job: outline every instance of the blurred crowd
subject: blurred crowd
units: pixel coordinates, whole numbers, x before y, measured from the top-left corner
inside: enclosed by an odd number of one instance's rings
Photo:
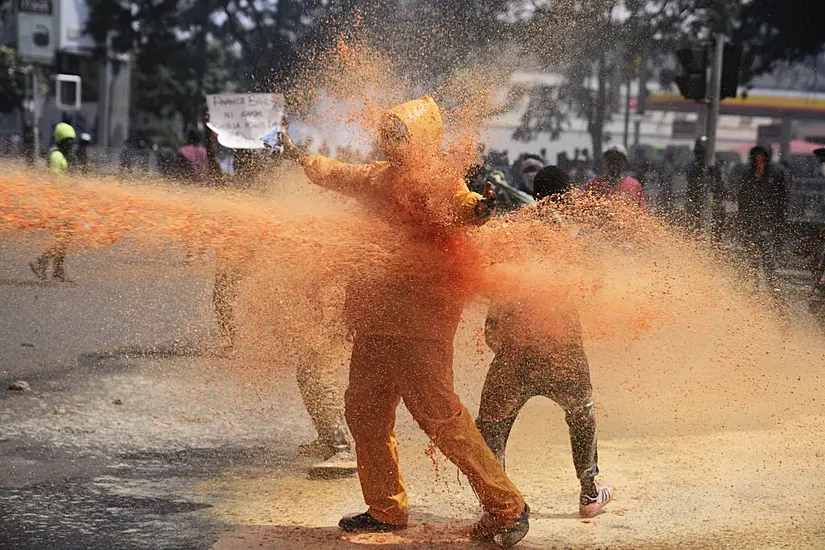
[[[497,194],[499,212],[517,209],[534,201],[542,192],[534,186],[535,177],[544,167],[552,165],[569,177],[573,188],[604,195],[619,193],[665,220],[673,227],[713,242],[720,251],[738,258],[752,274],[755,283],[781,304],[781,293],[777,271],[780,266],[809,269],[813,276],[812,312],[825,318],[825,207],[822,190],[825,185],[825,148],[816,150],[814,154],[776,161],[771,145],[754,145],[743,161],[738,154],[718,153],[713,164],[708,161],[708,138],[699,137],[692,150],[669,148],[656,158],[641,147],[629,153],[620,145],[609,146],[599,161],[592,159],[587,150],[575,149],[572,156],[562,151],[551,164],[544,149],[536,153],[522,153],[512,161],[507,151],[480,151],[481,162],[470,169],[465,180],[472,190],[480,191],[489,181]]]

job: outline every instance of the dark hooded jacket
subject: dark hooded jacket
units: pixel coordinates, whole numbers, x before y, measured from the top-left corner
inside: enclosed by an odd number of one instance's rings
[[[757,146],[749,150],[749,166],[739,174],[736,182],[738,209],[738,222],[741,230],[747,233],[767,232],[776,233],[781,231],[785,225],[788,197],[787,177],[785,173],[770,162],[770,151],[763,147]],[[761,178],[756,177],[756,156],[761,153],[765,154],[768,160]]]

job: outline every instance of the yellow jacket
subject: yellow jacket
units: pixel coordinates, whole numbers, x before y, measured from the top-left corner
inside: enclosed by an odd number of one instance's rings
[[[64,154],[56,148],[52,148],[49,153],[47,162],[49,172],[56,174],[64,174],[68,172],[68,162]]]
[[[442,132],[442,120],[437,106],[431,98],[426,97],[397,106],[382,116],[402,125],[406,131],[408,155],[402,166],[383,161],[365,165],[351,165],[321,156],[309,156],[303,164],[306,174],[313,183],[357,199],[399,230],[404,245],[393,244],[390,254],[391,259],[388,266],[369,266],[370,273],[355,276],[348,289],[346,313],[351,328],[360,333],[400,335],[416,338],[452,340],[467,295],[467,282],[480,271],[474,250],[462,237],[462,227],[484,223],[475,210],[481,195],[469,191],[462,178],[448,178],[439,157]]]
[[[354,197],[373,209],[384,217],[396,222],[441,227],[483,223],[474,212],[481,195],[468,190],[463,178],[455,178],[445,181],[444,171],[438,158],[442,133],[442,122],[439,110],[432,98],[426,97],[399,105],[383,115],[384,119],[392,118],[402,123],[407,132],[410,158],[402,167],[386,162],[380,162],[364,165],[347,164],[322,156],[309,156],[304,163],[305,173],[314,184]]]

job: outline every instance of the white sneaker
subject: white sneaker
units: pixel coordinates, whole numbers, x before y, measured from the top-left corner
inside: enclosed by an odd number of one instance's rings
[[[592,497],[582,494],[580,497],[580,502],[579,513],[581,517],[588,518],[595,517],[601,510],[605,506],[612,500],[615,494],[615,489],[611,484],[607,483],[603,484],[595,483],[597,491],[597,497]]]

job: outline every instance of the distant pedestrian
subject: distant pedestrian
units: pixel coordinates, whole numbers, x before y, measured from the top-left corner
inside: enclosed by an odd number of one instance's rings
[[[533,182],[537,172],[544,167],[544,163],[539,155],[529,154],[523,156],[520,162],[521,183],[522,182],[521,190],[529,195],[533,195]]]
[[[711,234],[718,240],[720,235],[724,210],[722,204],[724,188],[721,172],[716,165],[708,166],[707,161],[708,145],[709,141],[706,136],[702,136],[696,140],[694,148],[694,159],[687,170],[686,205],[685,210],[688,228],[696,232],[710,229]]]
[[[634,177],[624,174],[628,164],[627,151],[620,145],[613,145],[604,152],[605,173],[589,181],[585,187],[585,191],[602,198],[621,198],[644,209],[648,209],[646,203],[641,184]]]
[[[203,178],[209,172],[207,148],[203,145],[203,140],[200,132],[196,130],[190,130],[187,134],[187,144],[178,149],[177,176],[183,179],[193,181],[197,181]]]
[[[79,137],[78,143],[75,155],[76,159],[75,163],[78,170],[82,172],[88,172],[89,167],[88,150],[91,144],[91,136],[87,133],[81,133]]]
[[[32,271],[40,281],[47,281],[49,264],[52,264],[52,277],[56,280],[63,282],[70,282],[65,273],[64,265],[65,261],[69,224],[64,222],[60,230],[61,234],[55,237],[53,243],[47,248],[45,252],[29,264]],[[76,135],[74,128],[66,123],[60,123],[55,126],[53,135],[54,139],[54,145],[50,151],[47,160],[49,173],[62,176],[69,172],[72,157],[71,153]]]
[[[768,288],[773,291],[778,291],[778,281],[776,275],[776,261],[784,236],[788,198],[787,178],[784,172],[771,164],[771,154],[768,148],[758,145],[749,150],[749,164],[735,176],[735,186],[737,190],[737,230],[739,240],[744,250],[746,260],[756,276],[758,272],[758,267],[762,267]]]

